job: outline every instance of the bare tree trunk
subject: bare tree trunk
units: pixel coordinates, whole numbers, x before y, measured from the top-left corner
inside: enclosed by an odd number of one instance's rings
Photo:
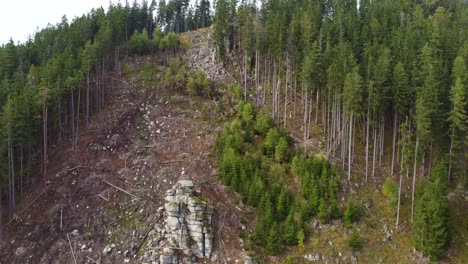
[[[309,101],[308,113],[308,117],[307,134],[307,139],[311,138],[310,137],[310,132],[312,115],[313,103],[313,91],[311,91],[310,102]]]
[[[244,60],[243,58],[244,64],[243,78],[244,80],[244,102],[248,101],[247,100],[247,56],[245,52],[244,53]]]
[[[352,148],[352,141],[353,123],[353,112],[352,110],[350,115],[349,132],[349,145],[348,162],[348,181],[350,181],[351,177],[352,164],[351,160],[352,154],[351,152]]]
[[[48,111],[46,102],[47,92],[46,90],[44,94],[43,109],[43,177],[45,178],[47,174],[47,137],[48,139],[47,132],[47,122],[48,124],[47,117],[47,113]]]
[[[401,200],[402,182],[402,176],[400,172],[399,178],[399,182],[398,199],[397,212],[396,227],[398,230],[399,225],[400,211]],[[408,168],[407,166],[406,172],[408,175]]]
[[[423,153],[422,163],[421,165],[420,174],[421,172],[420,177],[424,177],[425,169],[425,153]]]
[[[295,121],[296,115],[296,108],[297,92],[297,77],[295,73],[294,76],[294,91],[293,108],[293,117]]]
[[[366,120],[366,152],[365,150],[366,160],[365,177],[366,183],[368,182],[368,178],[369,160],[369,143],[370,117],[370,106],[368,106],[368,108]]]
[[[9,209],[8,214],[9,218],[8,218],[10,221],[13,217],[13,197],[12,174],[11,161],[12,157],[11,148],[11,131],[8,131],[8,147],[7,151],[8,161],[8,193]]]
[[[74,96],[73,89],[70,93],[71,97],[71,104],[70,109],[71,107],[70,113],[71,111],[71,118],[70,116],[71,122],[72,138],[72,142],[75,136],[75,118],[74,101]]]
[[[284,128],[287,128],[287,110],[288,92],[288,87],[289,69],[289,61],[287,64],[286,77],[285,84],[284,101],[284,114],[283,119],[284,125],[283,123]]]
[[[453,145],[454,131],[452,128],[452,135],[450,144],[449,155],[449,162],[448,166],[449,164],[448,171],[448,181],[449,183],[451,182],[451,178],[452,162],[452,157]]]
[[[260,62],[259,56],[258,49],[256,49],[255,56],[255,75],[256,91],[256,95],[255,106],[258,107],[259,95],[259,60]]]
[[[23,146],[24,145],[20,144],[20,166],[19,189],[19,198],[21,201],[22,197],[22,193],[23,179]],[[1,213],[0,215],[1,217]]]
[[[15,158],[14,153],[14,148],[13,143],[14,142],[10,141],[10,155],[11,169],[11,173],[12,181],[11,179],[12,189],[12,208],[13,210],[16,206],[15,183],[15,172],[14,167],[15,163],[14,162]]]
[[[396,141],[397,135],[398,117],[399,119],[398,113],[399,112],[395,111],[394,123],[393,136],[392,153],[391,173],[392,177],[394,174],[394,169],[395,159],[395,155]]]
[[[79,88],[78,90],[78,96],[77,105],[76,118],[75,141],[75,149],[76,147],[78,142],[79,134],[79,127],[80,117],[79,119],[80,113],[80,104],[81,92]]]
[[[276,89],[276,62],[274,62],[273,73],[272,91],[272,113],[271,115],[274,120],[276,120],[275,117],[275,111],[276,107],[275,103]]]
[[[303,89],[304,97],[303,95],[304,107],[304,152],[307,153],[307,112],[308,112],[307,108],[308,104],[307,97],[308,97],[307,84],[304,84],[303,82],[302,87],[303,85]]]
[[[318,120],[319,108],[319,91],[316,87],[315,91],[316,89],[316,109],[315,124],[318,124]]]
[[[372,172],[372,176],[374,179],[375,175],[375,168],[376,158],[377,142],[377,130],[374,126],[373,130],[374,132],[373,134],[374,138],[373,151]]]
[[[88,72],[87,77],[87,81],[86,98],[86,119],[85,117],[86,123],[86,127],[88,127],[89,123],[89,99],[90,91],[90,72]]]
[[[0,249],[2,249],[3,245],[3,226],[2,215],[4,214],[0,213]],[[3,202],[2,199],[2,187],[0,184],[0,212],[3,212],[2,203]]]
[[[413,176],[412,194],[412,198],[411,203],[412,201],[411,208],[411,223],[413,222],[414,210],[415,189],[416,182],[417,166],[417,158],[418,152],[419,140],[416,136],[416,141],[414,157],[414,161]]]

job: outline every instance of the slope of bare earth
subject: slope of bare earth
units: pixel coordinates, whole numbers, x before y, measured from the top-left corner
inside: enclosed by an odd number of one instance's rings
[[[128,61],[131,72],[124,77],[120,86],[115,90],[105,109],[93,116],[89,128],[81,133],[76,149],[66,143],[56,146],[49,159],[49,174],[18,207],[16,220],[6,226],[4,246],[0,252],[0,263],[140,263],[146,261],[144,247],[152,241],[145,241],[145,235],[150,227],[159,216],[158,210],[163,204],[164,194],[181,176],[194,180],[198,192],[209,199],[214,207],[214,250],[210,260],[190,260],[195,262],[232,263],[245,257],[237,234],[240,218],[237,196],[222,185],[215,177],[216,172],[210,153],[219,129],[216,123],[218,117],[216,111],[205,111],[201,114],[201,109],[215,109],[212,102],[182,94],[163,92],[140,80],[139,69],[151,62],[151,58],[135,58]],[[161,75],[157,66],[150,73],[154,76]]]

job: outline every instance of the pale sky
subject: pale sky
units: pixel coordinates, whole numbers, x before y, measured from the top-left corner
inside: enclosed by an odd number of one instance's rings
[[[0,45],[7,43],[12,37],[16,45],[19,40],[22,44],[27,41],[29,35],[33,36],[39,26],[40,30],[46,27],[48,23],[55,25],[60,22],[63,15],[67,16],[69,23],[77,16],[87,13],[93,8],[98,8],[102,6],[106,11],[111,0],[0,0]],[[113,3],[117,3],[119,0],[112,0]],[[125,0],[121,0],[121,3],[125,4]],[[131,5],[133,0],[129,1]]]

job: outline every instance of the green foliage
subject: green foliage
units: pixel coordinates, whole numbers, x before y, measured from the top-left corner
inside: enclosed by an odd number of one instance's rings
[[[441,258],[450,241],[448,226],[449,221],[448,192],[446,181],[447,170],[447,165],[445,161],[439,161],[431,172],[429,180],[424,186],[420,188],[415,205],[414,220],[412,228],[414,238],[417,249],[430,256],[431,260],[437,260]]]
[[[346,242],[349,248],[354,251],[359,251],[362,247],[362,242],[358,232],[356,228],[353,228],[349,237],[347,241]]]
[[[268,115],[261,111],[257,114],[257,116],[255,126],[255,130],[257,133],[265,135],[274,125],[274,120]]]
[[[227,185],[240,194],[242,202],[257,208],[256,224],[250,237],[254,244],[265,247],[269,254],[276,254],[281,251],[283,242],[289,245],[303,244],[307,234],[304,223],[310,216],[320,212],[321,221],[328,221],[330,214],[330,209],[328,201],[330,197],[335,199],[339,188],[339,181],[334,168],[321,156],[302,157],[299,152],[293,158],[290,166],[289,160],[291,153],[290,141],[286,134],[276,127],[271,118],[262,113],[257,113],[250,103],[239,101],[233,119],[225,124],[222,132],[217,139],[215,150],[219,163],[219,178]],[[291,172],[301,180],[301,195],[294,195],[292,190],[287,184],[285,179],[289,178],[289,170],[291,165]],[[338,204],[329,203],[333,208],[335,218],[339,213]]]
[[[391,178],[387,178],[384,183],[382,187],[382,191],[385,196],[387,197],[388,201],[388,205],[389,209],[392,214],[396,214],[396,212],[398,204],[398,186]]]
[[[275,147],[275,160],[279,162],[287,162],[289,158],[290,152],[289,145],[286,138],[283,136],[282,138],[281,136]]]
[[[305,233],[303,229],[300,229],[297,233],[297,238],[298,244],[300,249],[303,249],[304,247]]]
[[[336,198],[332,197],[331,199],[330,197],[330,218],[335,219],[340,219],[342,217],[342,213]]]
[[[288,245],[294,245],[298,243],[297,236],[298,228],[295,221],[294,216],[295,218],[295,213],[294,209],[291,209],[286,220],[285,233],[285,240]]]
[[[279,228],[277,223],[274,223],[271,227],[268,236],[266,247],[267,252],[271,255],[275,255],[280,251],[282,242],[281,240],[281,236]]]
[[[268,155],[268,156],[272,156],[275,152],[276,146],[278,142],[280,137],[280,133],[278,129],[279,128],[273,127],[275,128],[271,128],[267,133],[263,144],[264,153]]]
[[[350,198],[347,203],[346,206],[343,216],[343,222],[345,227],[350,228],[352,227],[352,223],[358,221],[362,214],[362,206],[356,201],[352,198]]]
[[[148,33],[144,28],[140,33],[137,29],[135,31],[131,37],[128,44],[130,52],[140,54],[148,52],[150,48],[150,43],[148,35]]]
[[[213,90],[212,86],[210,82],[204,73],[201,69],[198,69],[194,76],[190,76],[188,79],[187,84],[187,88],[192,95],[201,96],[212,97],[213,95]]]
[[[317,216],[321,224],[328,224],[329,222],[330,216],[330,212],[329,214],[327,203],[326,203],[324,198],[321,198],[320,201],[319,210]]]

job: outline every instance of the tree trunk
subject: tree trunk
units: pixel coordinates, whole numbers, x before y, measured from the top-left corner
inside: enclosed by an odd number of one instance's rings
[[[307,139],[311,138],[310,137],[310,132],[312,115],[313,103],[313,91],[311,91],[310,101],[309,105],[310,104],[308,108],[308,117],[307,134]]]
[[[245,52],[244,51],[244,56],[242,57],[244,57],[243,61],[244,61],[243,73],[244,85],[244,102],[247,102],[247,56]]]
[[[315,120],[315,124],[318,124],[318,120],[319,108],[319,91],[316,87],[315,91],[316,89],[316,111]]]
[[[412,198],[411,203],[412,201],[411,208],[411,223],[413,222],[414,212],[414,208],[415,190],[416,181],[417,167],[417,160],[419,141],[417,137],[416,136],[416,141],[414,157],[414,162],[413,175],[412,194]]]
[[[13,194],[12,179],[12,174],[11,161],[12,157],[11,148],[11,131],[9,131],[8,134],[8,145],[7,149],[8,163],[8,197],[9,205],[8,218],[10,221],[13,217],[13,197],[12,192]]]
[[[74,93],[72,89],[70,93],[71,97],[71,102],[70,108],[71,115],[70,113],[71,124],[72,140],[72,142],[75,136],[75,118],[74,101]]]
[[[4,187],[0,185],[0,249],[2,249],[3,245],[3,223],[2,219],[3,213],[2,202],[2,187]]]
[[[307,115],[308,111],[307,109],[308,103],[307,96],[308,98],[307,84],[304,85],[304,83],[301,85],[303,86],[303,90],[304,96],[303,95],[304,113],[304,152],[307,153]]]
[[[352,155],[351,151],[352,149],[352,145],[353,139],[352,141],[353,123],[353,112],[352,110],[350,116],[349,133],[349,144],[348,161],[348,181],[350,181],[351,177],[352,164],[351,160]]]
[[[453,145],[454,131],[452,128],[452,135],[450,143],[449,155],[448,170],[448,181],[450,184],[451,178],[452,162],[452,157]],[[466,186],[465,184],[464,186]]]
[[[283,123],[284,128],[287,128],[287,110],[288,92],[288,87],[289,69],[289,63],[287,63],[286,77],[285,82],[284,102],[284,114],[283,119],[284,125]]]
[[[47,122],[48,124],[47,115],[48,110],[47,108],[46,101],[46,97],[47,95],[44,96],[43,109],[43,176],[45,180],[45,178],[47,174],[47,137],[48,139],[47,132]]]
[[[375,175],[375,168],[376,158],[377,142],[377,129],[375,128],[373,128],[374,133],[373,134],[374,138],[373,151],[372,172],[372,176],[374,179]]]
[[[89,108],[90,90],[90,70],[87,75],[87,81],[86,98],[86,116],[85,120],[86,124],[86,129],[89,125]]]
[[[259,95],[259,56],[258,49],[256,49],[255,56],[255,75],[256,93],[255,106],[258,107]]]
[[[19,184],[19,198],[20,202],[22,198],[22,194],[23,178],[23,147],[21,143],[20,145],[20,170]],[[1,213],[0,215],[1,217]]]
[[[393,136],[392,153],[391,173],[392,177],[394,175],[394,171],[395,157],[395,151],[396,145],[397,131],[398,121],[399,115],[398,117],[398,112],[395,111],[394,123]]]
[[[369,158],[369,140],[370,116],[370,106],[368,106],[368,108],[366,120],[366,148],[365,152],[366,158],[365,179],[366,183],[368,182],[368,178]]]
[[[75,140],[75,149],[77,146],[79,134],[79,126],[80,118],[79,120],[80,110],[80,106],[81,92],[79,88],[78,92],[77,107],[76,115],[76,119]]]
[[[400,210],[401,200],[402,182],[402,176],[400,172],[399,179],[399,184],[398,199],[397,212],[396,227],[398,230],[399,224]],[[408,175],[408,168],[407,166],[406,172]]]

